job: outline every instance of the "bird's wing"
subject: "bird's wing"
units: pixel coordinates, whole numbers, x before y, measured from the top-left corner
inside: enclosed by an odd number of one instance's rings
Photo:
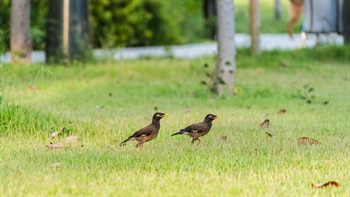
[[[201,122],[202,123],[193,124],[181,130],[189,133],[200,133],[204,131],[205,131],[206,127],[205,123]]]
[[[153,125],[149,125],[137,131],[131,136],[129,137],[137,137],[148,136],[152,134],[156,129]]]

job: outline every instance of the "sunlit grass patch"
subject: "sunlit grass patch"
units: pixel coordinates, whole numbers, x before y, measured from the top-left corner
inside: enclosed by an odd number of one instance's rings
[[[48,67],[44,66],[20,67],[15,65],[0,68],[6,69],[7,79],[4,90],[4,100],[0,107],[0,139],[1,175],[0,192],[4,196],[39,195],[60,195],[163,196],[263,195],[284,196],[306,195],[311,196],[347,196],[350,191],[348,187],[350,174],[348,170],[350,139],[349,135],[350,95],[349,66],[343,59],[335,58],[323,62],[301,53],[302,58],[296,58],[296,52],[267,52],[258,58],[251,57],[243,51],[238,51],[237,62],[236,85],[241,91],[233,97],[213,95],[201,81],[206,78],[206,72],[215,70],[215,60],[211,57],[190,60],[156,59],[109,62],[102,65],[93,64],[82,67]],[[157,138],[145,144],[143,149],[135,150],[135,140],[120,148],[119,143],[131,134],[151,122],[152,116],[157,110],[171,115],[161,120],[160,132]],[[192,145],[189,136],[169,136],[185,126],[202,121],[207,113],[219,115],[221,119],[216,119],[210,132],[200,142]],[[69,136],[77,136],[79,141],[67,143],[64,149],[50,150],[45,146],[51,142],[62,142]],[[314,190],[310,183],[323,183],[336,180],[341,186]],[[309,137],[320,141],[317,145],[297,145],[297,139],[301,137]],[[67,128],[58,136],[53,138],[49,135],[63,127]],[[271,120],[268,129],[258,126],[266,119]],[[304,91],[310,92],[311,103],[307,102]],[[290,63],[280,65],[281,60]],[[332,53],[333,49],[323,49]],[[205,62],[209,68],[204,69]],[[306,54],[311,52],[305,49]]]

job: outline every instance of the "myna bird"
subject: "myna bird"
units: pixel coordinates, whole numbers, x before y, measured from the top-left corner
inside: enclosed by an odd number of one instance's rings
[[[212,126],[212,121],[220,117],[213,114],[209,114],[205,117],[204,121],[199,123],[193,124],[183,129],[182,129],[178,132],[171,135],[172,136],[180,134],[183,134],[191,136],[193,138],[191,142],[192,144],[196,141],[200,141],[199,137],[206,135],[210,130]]]
[[[151,124],[137,131],[132,135],[127,138],[127,139],[120,143],[120,147],[121,146],[125,145],[127,141],[131,140],[135,140],[139,142],[136,144],[136,148],[140,147],[138,146],[143,146],[143,143],[147,142],[156,138],[159,132],[160,126],[160,119],[166,116],[168,116],[168,114],[158,112],[153,115],[152,122]]]

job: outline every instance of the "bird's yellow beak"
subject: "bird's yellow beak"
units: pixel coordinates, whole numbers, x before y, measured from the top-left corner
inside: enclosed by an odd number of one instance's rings
[[[165,117],[170,115],[169,114],[165,114],[161,117]]]
[[[216,116],[215,119],[220,118],[220,116]]]

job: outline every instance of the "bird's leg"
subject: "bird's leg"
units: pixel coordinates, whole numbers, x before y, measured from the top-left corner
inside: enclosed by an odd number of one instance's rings
[[[136,149],[137,151],[140,146],[143,150],[143,142],[138,142],[135,147]]]
[[[140,142],[138,142],[135,147],[136,147],[136,149],[141,145],[143,144]]]
[[[193,145],[196,140],[196,138],[193,138],[191,142]]]
[[[192,139],[191,143],[194,144],[195,141],[199,141],[197,142],[200,143],[200,139],[197,137],[196,137]]]

